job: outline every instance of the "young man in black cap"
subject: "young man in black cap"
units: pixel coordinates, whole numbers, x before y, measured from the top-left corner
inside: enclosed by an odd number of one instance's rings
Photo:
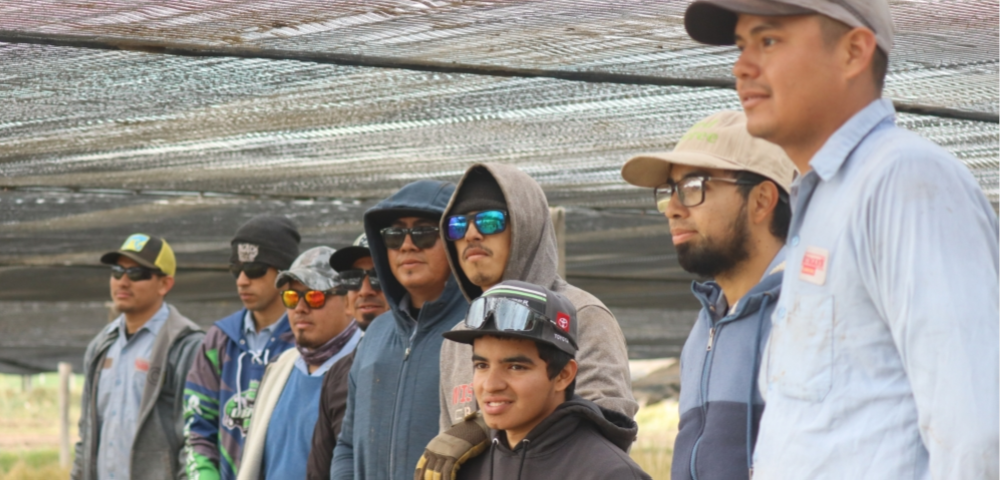
[[[299,253],[300,236],[294,224],[285,216],[261,215],[253,218],[239,228],[231,244],[230,269],[234,276],[240,297],[245,308],[217,322],[210,328],[189,374],[185,392],[186,441],[184,460],[189,477],[228,480],[235,479],[259,384],[267,364],[294,345],[290,328],[275,280],[279,270],[287,270]]]
[[[462,480],[487,479],[544,479],[561,478],[584,479],[650,479],[629,457],[627,451],[637,434],[637,425],[627,416],[598,406],[573,394],[578,366],[574,357],[577,352],[576,337],[578,325],[575,306],[565,297],[545,288],[519,281],[505,281],[487,290],[471,304],[464,324],[468,328],[444,333],[445,338],[472,346],[473,389],[485,423],[491,430],[491,441],[483,439],[471,447],[463,458],[450,457],[435,448],[437,437],[418,462],[414,479],[419,480],[454,478]],[[450,443],[470,442],[464,435],[470,428],[460,423],[445,434],[454,434]],[[469,424],[480,420],[471,414],[465,421]]]
[[[351,246],[337,250],[330,258],[329,264],[340,275],[340,287],[347,291],[347,314],[354,318],[361,330],[366,330],[374,319],[389,309],[374,269],[366,234],[361,234]],[[307,480],[329,480],[333,451],[346,409],[348,390],[348,375],[354,360],[355,350],[334,364],[323,378],[318,418],[313,434],[306,475]]]
[[[121,315],[100,332],[88,346],[84,359],[85,383],[79,427],[80,440],[77,444],[71,478],[75,480],[175,478],[181,474],[182,464],[178,462],[182,445],[183,418],[180,413],[183,402],[183,388],[187,372],[204,335],[200,328],[163,300],[173,286],[176,263],[172,249],[163,239],[143,234],[133,234],[119,249],[101,256],[101,263],[111,265],[110,287],[113,303]]]

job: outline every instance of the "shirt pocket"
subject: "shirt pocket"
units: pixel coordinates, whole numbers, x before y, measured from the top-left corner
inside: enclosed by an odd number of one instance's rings
[[[768,360],[769,383],[776,386],[783,395],[811,402],[822,402],[832,388],[834,300],[831,295],[796,295],[786,312],[779,307],[772,330]]]

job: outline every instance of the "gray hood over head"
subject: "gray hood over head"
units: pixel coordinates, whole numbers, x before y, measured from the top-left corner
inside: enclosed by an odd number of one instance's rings
[[[482,289],[471,282],[462,270],[455,244],[446,240],[447,217],[453,214],[455,203],[469,176],[485,171],[497,181],[505,197],[509,214],[507,228],[511,229],[511,251],[502,281],[519,280],[559,291],[565,287],[565,282],[558,275],[558,250],[554,226],[551,220],[547,199],[539,184],[527,174],[513,166],[495,163],[483,163],[471,166],[460,181],[441,219],[442,240],[446,241],[449,262],[463,292],[470,301],[482,295]]]

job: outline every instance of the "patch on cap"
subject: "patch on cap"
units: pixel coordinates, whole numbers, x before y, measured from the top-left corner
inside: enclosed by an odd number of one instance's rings
[[[355,241],[353,245],[353,246],[357,246],[367,248],[369,248],[369,245],[366,233],[362,233]]]
[[[119,250],[141,252],[150,239],[149,236],[142,234],[134,234],[127,238],[120,248]]]
[[[568,333],[569,333],[570,329],[570,316],[563,312],[557,312],[556,319],[556,323],[559,328]]]
[[[240,262],[253,262],[259,254],[259,246],[254,244],[244,243],[239,243],[237,247],[238,258]]]

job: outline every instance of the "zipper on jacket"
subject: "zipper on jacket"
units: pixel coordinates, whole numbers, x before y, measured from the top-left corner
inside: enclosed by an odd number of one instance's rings
[[[393,407],[393,415],[391,424],[390,439],[390,454],[389,471],[390,479],[393,474],[395,459],[396,421],[400,409],[401,401],[400,396],[403,389],[399,386],[405,377],[409,356],[420,326],[418,322],[414,321],[413,331],[407,340],[406,346],[402,360],[399,376],[397,382],[397,393],[395,403]]]
[[[712,349],[714,338],[716,332],[716,328],[712,326],[709,333],[709,337],[707,345],[707,350],[705,351],[711,351]]]

